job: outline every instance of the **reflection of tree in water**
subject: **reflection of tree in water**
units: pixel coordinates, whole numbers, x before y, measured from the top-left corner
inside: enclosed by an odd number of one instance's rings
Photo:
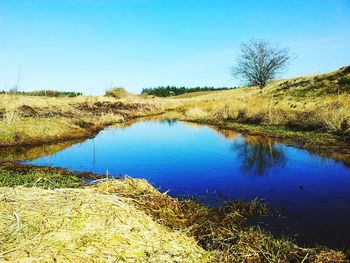
[[[165,123],[169,125],[169,126],[173,126],[176,122],[177,124],[178,119],[174,118],[164,118],[166,119],[161,119],[160,121],[161,123]]]
[[[286,158],[282,149],[276,146],[274,141],[271,139],[264,138],[252,136],[247,136],[243,142],[239,140],[233,143],[232,150],[237,151],[238,155],[242,158],[242,163],[241,167],[245,172],[249,173],[253,173],[259,175],[264,175],[266,171],[270,168],[274,166],[285,166]]]

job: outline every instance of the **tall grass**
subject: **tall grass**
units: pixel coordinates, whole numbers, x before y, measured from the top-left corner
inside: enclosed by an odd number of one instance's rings
[[[131,94],[124,89],[126,88],[120,87],[114,87],[116,88],[112,88],[106,91],[105,95],[108,97],[112,97],[117,99],[121,99],[130,96]]]
[[[133,97],[120,100],[110,97],[86,96],[81,96],[72,98],[62,97],[34,97],[11,94],[0,95],[0,146],[27,145],[32,145],[45,143],[54,141],[80,138],[90,136],[98,131],[107,125],[122,122],[131,118],[158,114],[164,112],[164,108],[163,104],[156,101]]]
[[[277,92],[279,88],[279,84],[273,83],[267,86],[263,93],[259,93],[258,88],[252,87],[248,87],[230,91],[214,92],[200,96],[184,99],[178,99],[179,106],[176,109],[183,112],[185,117],[192,120],[196,119],[200,119],[228,121],[233,121],[241,123],[282,126],[300,130],[318,130],[344,136],[350,136],[350,93],[318,95],[310,93],[308,97],[303,98],[292,96],[287,91]],[[299,87],[292,87],[290,89],[297,88]]]

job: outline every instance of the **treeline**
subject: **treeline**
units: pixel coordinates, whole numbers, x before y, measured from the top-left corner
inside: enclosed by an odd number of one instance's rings
[[[15,94],[27,96],[37,96],[56,97],[76,97],[82,95],[82,93],[80,92],[68,92],[52,90],[48,90],[32,91],[28,92],[22,91],[16,91],[10,90],[12,91],[0,91],[0,94]]]
[[[164,97],[175,96],[187,93],[196,92],[207,91],[224,90],[235,89],[235,87],[231,88],[225,87],[218,88],[210,87],[195,87],[191,88],[187,87],[165,86],[159,86],[161,87],[151,88],[145,88],[142,90],[142,94],[155,95],[153,96]]]

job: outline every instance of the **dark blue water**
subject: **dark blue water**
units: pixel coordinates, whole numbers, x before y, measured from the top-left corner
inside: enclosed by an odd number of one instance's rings
[[[132,177],[144,178],[162,191],[170,190],[169,194],[175,196],[196,196],[209,205],[220,205],[221,201],[239,198],[249,200],[257,197],[267,202],[274,210],[278,210],[283,217],[279,219],[263,218],[258,220],[264,222],[261,226],[277,232],[295,236],[300,243],[310,245],[317,243],[337,247],[350,247],[350,185],[350,169],[340,162],[329,159],[325,159],[301,149],[281,144],[271,139],[253,136],[246,136],[230,131],[218,131],[213,128],[180,122],[143,121],[124,128],[107,128],[94,138],[73,146],[51,156],[46,156],[30,162],[36,165],[49,165],[81,171],[90,171],[115,175],[126,174]]]

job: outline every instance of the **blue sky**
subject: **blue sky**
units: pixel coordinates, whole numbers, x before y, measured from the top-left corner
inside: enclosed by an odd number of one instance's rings
[[[268,39],[289,48],[297,57],[283,77],[287,77],[331,71],[350,63],[350,0],[229,0],[69,0],[0,0],[0,89],[9,89],[15,84],[19,69],[21,68],[20,90],[32,90],[49,89],[82,91],[86,94],[103,94],[109,86],[122,86],[132,92],[140,92],[142,88],[163,85],[205,86],[235,86],[241,84],[231,77],[229,67],[233,64],[241,42],[254,38]]]

